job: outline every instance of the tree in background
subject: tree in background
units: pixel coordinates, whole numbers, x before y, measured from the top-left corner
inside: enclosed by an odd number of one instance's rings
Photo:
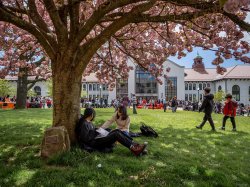
[[[17,109],[24,109],[26,106],[26,100],[28,92],[35,84],[37,82],[46,80],[47,78],[51,76],[51,72],[49,69],[49,61],[44,57],[44,53],[41,48],[39,44],[37,44],[35,39],[24,32],[18,28],[9,24],[5,24],[1,27],[0,50],[4,53],[0,59],[0,65],[4,68],[0,69],[0,74],[2,78],[8,75],[13,76],[17,76],[16,106]]]
[[[214,101],[217,102],[221,102],[225,100],[225,95],[226,95],[224,91],[222,90],[219,91],[214,94]]]
[[[169,1],[165,0],[79,0],[0,0],[0,13],[1,29],[6,23],[10,23],[25,31],[26,36],[33,37],[44,51],[51,61],[53,80],[53,98],[54,102],[53,113],[53,126],[65,126],[69,132],[71,141],[75,141],[74,127],[80,115],[79,98],[80,100],[82,74],[94,72],[103,83],[114,82],[118,75],[125,79],[130,69],[126,62],[129,56],[140,66],[151,73],[160,82],[159,77],[166,73],[162,65],[167,57],[176,55],[180,58],[186,55],[186,51],[191,52],[195,45],[207,50],[217,50],[216,57],[213,63],[217,65],[217,73],[222,73],[226,70],[220,67],[222,60],[234,57],[248,63],[250,59],[245,55],[250,51],[249,43],[242,41],[244,31],[250,31],[250,24],[244,21],[249,10],[249,0],[176,0]]]
[[[0,80],[0,97],[2,97],[2,98],[8,95],[13,96],[15,95],[15,93],[14,89],[7,80],[1,79]]]

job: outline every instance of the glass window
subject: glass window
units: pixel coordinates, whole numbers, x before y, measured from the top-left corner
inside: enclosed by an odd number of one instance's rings
[[[232,94],[233,98],[237,101],[240,101],[240,87],[238,85],[234,85],[232,88]]]
[[[96,84],[93,84],[93,91],[96,91]]]
[[[103,83],[102,88],[103,91],[107,90],[106,87],[108,85],[104,84]]]
[[[154,76],[153,76],[148,72],[144,71],[143,69],[138,66],[136,68],[136,76],[135,80],[136,84],[136,93],[141,94],[141,93],[145,94],[147,93],[152,94],[156,94],[157,92],[157,82]]]
[[[201,100],[199,101],[203,100],[203,94],[200,94],[199,100]]]
[[[222,89],[222,87],[220,85],[218,88],[218,91],[221,91]]]
[[[92,91],[92,84],[89,84],[89,91]]]
[[[196,102],[197,101],[196,96],[196,94],[193,94],[193,102]]]
[[[192,90],[192,85],[193,84],[189,83],[189,90]]]
[[[192,94],[189,94],[189,101],[192,101]]]
[[[203,85],[203,91],[206,87],[206,84],[204,82]]]
[[[210,83],[207,83],[207,87],[210,87]]]
[[[93,99],[96,99],[96,95],[93,95]]]
[[[185,94],[185,101],[188,101],[188,94]]]
[[[82,86],[82,90],[85,91],[86,89],[86,84],[83,84]]]
[[[196,84],[194,82],[193,86],[193,90],[196,90]]]
[[[200,82],[199,86],[199,90],[202,90],[202,84]]]
[[[186,82],[185,86],[185,90],[188,90],[188,84]]]
[[[97,85],[97,91],[101,90],[100,89],[100,87],[98,83]]]
[[[41,88],[39,86],[35,86],[34,88],[34,92],[38,95],[36,96],[41,96]]]
[[[166,100],[170,100],[175,96],[177,96],[177,77],[167,77],[165,80],[165,90]]]
[[[120,98],[128,97],[128,82],[127,78],[126,80],[121,79],[117,79],[116,82],[116,95],[119,99]]]

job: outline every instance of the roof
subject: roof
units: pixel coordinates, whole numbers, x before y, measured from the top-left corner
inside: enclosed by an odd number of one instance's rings
[[[6,77],[5,75],[5,80],[12,81],[17,81],[18,79],[18,77],[17,76],[13,76],[7,75]],[[28,80],[35,80],[35,77],[37,76],[28,76]]]
[[[224,79],[250,79],[250,65],[237,65],[232,67],[226,68],[228,70],[222,75],[217,73],[215,68],[207,69],[206,68],[206,72],[202,73],[198,72],[193,69],[186,69],[184,70],[186,75],[185,77],[185,81],[212,81]]]
[[[95,73],[91,73],[90,75],[83,77],[83,80],[81,81],[86,82],[99,82],[98,78],[97,78]]]

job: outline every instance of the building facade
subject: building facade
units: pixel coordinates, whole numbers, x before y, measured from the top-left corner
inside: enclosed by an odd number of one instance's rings
[[[148,99],[152,98],[157,99],[161,99],[165,98],[169,100],[176,96],[178,100],[183,100],[192,102],[196,102],[203,99],[203,91],[205,87],[210,87],[212,93],[218,92],[220,89],[226,93],[231,93],[236,101],[246,104],[250,104],[250,65],[238,65],[227,68],[227,71],[223,75],[217,74],[216,69],[214,68],[206,68],[202,60],[202,57],[198,55],[194,60],[192,68],[185,68],[167,59],[163,64],[164,73],[168,77],[160,77],[162,84],[159,84],[156,80],[150,73],[146,72],[138,66],[130,59],[128,61],[129,66],[133,66],[133,70],[130,71],[128,80],[124,80],[117,78],[115,86],[112,91],[109,89],[107,84],[100,84],[94,73],[86,77],[85,77],[82,83],[83,96],[90,99],[99,98],[107,99],[109,103],[116,98],[121,98],[125,97],[132,98],[132,94],[135,94],[137,98],[144,98]],[[48,87],[45,81],[37,82],[32,89],[39,95],[44,96],[48,96]],[[6,77],[13,85],[13,87],[16,87],[16,78],[10,77]],[[166,72],[166,68],[170,68],[170,72]]]

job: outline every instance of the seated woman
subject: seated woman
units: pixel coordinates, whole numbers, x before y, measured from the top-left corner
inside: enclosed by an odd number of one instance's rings
[[[147,145],[143,144],[139,144],[132,141],[132,138],[130,138],[121,131],[122,130],[117,129],[110,132],[107,136],[103,137],[96,137],[100,134],[96,131],[96,129],[92,123],[92,120],[93,122],[95,116],[95,112],[93,108],[86,108],[83,115],[80,120],[76,127],[75,132],[76,130],[77,139],[81,146],[82,145],[86,145],[99,150],[104,148],[106,147],[108,148],[113,146],[116,141],[117,141],[124,146],[131,150],[132,153],[136,156],[140,156],[144,151]]]
[[[130,119],[128,115],[127,114],[127,110],[125,106],[124,105],[120,105],[117,110],[117,112],[113,115],[111,119],[107,120],[101,127],[101,128],[106,129],[109,127],[115,122],[117,126],[117,129],[121,130],[123,132],[127,135],[129,135]]]

